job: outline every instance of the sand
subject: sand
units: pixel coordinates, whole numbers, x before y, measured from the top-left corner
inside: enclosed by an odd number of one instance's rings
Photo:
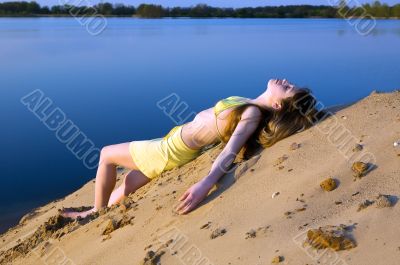
[[[400,137],[400,91],[389,93],[373,93],[360,101],[339,110],[332,116],[312,128],[285,139],[247,161],[238,162],[232,170],[224,176],[208,197],[195,211],[183,216],[177,215],[173,210],[180,195],[190,186],[207,174],[213,161],[222,149],[221,145],[215,147],[188,164],[164,173],[160,178],[142,188],[122,203],[87,218],[74,221],[57,216],[59,208],[89,206],[93,203],[94,184],[92,180],[69,196],[39,208],[24,217],[18,225],[0,236],[0,264],[86,264],[90,265],[111,264],[157,264],[168,265],[185,264],[189,265],[234,264],[324,264],[390,265],[400,264],[400,208],[397,202],[400,192],[400,148],[393,145]],[[369,163],[368,170],[354,177],[354,162]],[[336,189],[324,191],[319,184],[329,178],[335,179]],[[119,182],[128,171],[124,170],[119,173]],[[314,248],[311,240],[317,240],[319,246]],[[328,228],[333,229],[320,237]]]

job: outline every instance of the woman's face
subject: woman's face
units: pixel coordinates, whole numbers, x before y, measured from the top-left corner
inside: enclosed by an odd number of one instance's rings
[[[269,91],[270,96],[279,101],[286,98],[294,96],[296,93],[298,88],[296,86],[285,79],[281,80],[282,79],[270,79],[268,83],[267,90],[268,91]]]
[[[286,98],[293,97],[297,92],[299,88],[285,79],[281,80],[282,79],[270,79],[267,86],[267,93],[270,99],[271,105],[274,109],[280,109],[282,100]]]

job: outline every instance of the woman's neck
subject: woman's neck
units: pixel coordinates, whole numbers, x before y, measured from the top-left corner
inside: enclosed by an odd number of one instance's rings
[[[257,105],[261,108],[268,110],[273,110],[272,104],[273,104],[271,97],[265,92],[256,98],[255,99],[251,99],[250,102]]]

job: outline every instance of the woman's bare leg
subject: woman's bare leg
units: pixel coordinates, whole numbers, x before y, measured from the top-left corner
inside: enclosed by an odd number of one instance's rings
[[[95,201],[93,209],[85,212],[67,212],[63,214],[64,216],[74,218],[79,216],[84,217],[93,212],[98,210],[103,207],[107,206],[116,183],[116,166],[121,166],[136,171],[140,172],[133,160],[129,151],[129,142],[127,143],[117,144],[104,147],[101,151],[99,163],[96,176],[95,189]],[[129,182],[126,190],[128,190],[136,187],[142,183],[147,184],[143,182],[146,180],[138,173],[128,178]],[[120,199],[120,195],[116,194],[114,200]],[[134,176],[139,176],[140,179],[133,181]],[[136,183],[136,185],[132,185],[131,183]],[[151,180],[146,177],[149,181]]]
[[[121,201],[123,198],[134,192],[138,189],[146,184],[152,180],[150,179],[144,175],[141,171],[137,170],[131,170],[125,177],[122,184],[116,189],[112,192],[110,199],[108,203],[108,206],[110,206]]]

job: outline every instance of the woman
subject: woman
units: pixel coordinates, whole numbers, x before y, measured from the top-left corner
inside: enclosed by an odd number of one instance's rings
[[[116,203],[160,175],[162,172],[187,163],[200,155],[202,148],[222,141],[226,144],[214,162],[208,175],[188,189],[180,198],[181,202],[176,209],[178,213],[184,214],[194,209],[207,195],[213,186],[224,173],[228,170],[240,151],[246,159],[259,147],[268,147],[280,140],[292,134],[309,127],[318,120],[320,112],[315,109],[315,100],[311,95],[309,90],[298,88],[286,80],[272,79],[268,82],[267,88],[261,95],[254,99],[234,96],[221,100],[213,107],[202,111],[197,114],[193,121],[175,127],[164,137],[151,140],[136,141],[108,146],[102,149],[96,177],[94,206],[91,210],[84,212],[63,212],[64,216],[74,218],[79,216],[83,217],[102,208]],[[125,177],[123,182],[117,189],[113,191],[116,181],[116,166],[121,166],[132,170]]]

